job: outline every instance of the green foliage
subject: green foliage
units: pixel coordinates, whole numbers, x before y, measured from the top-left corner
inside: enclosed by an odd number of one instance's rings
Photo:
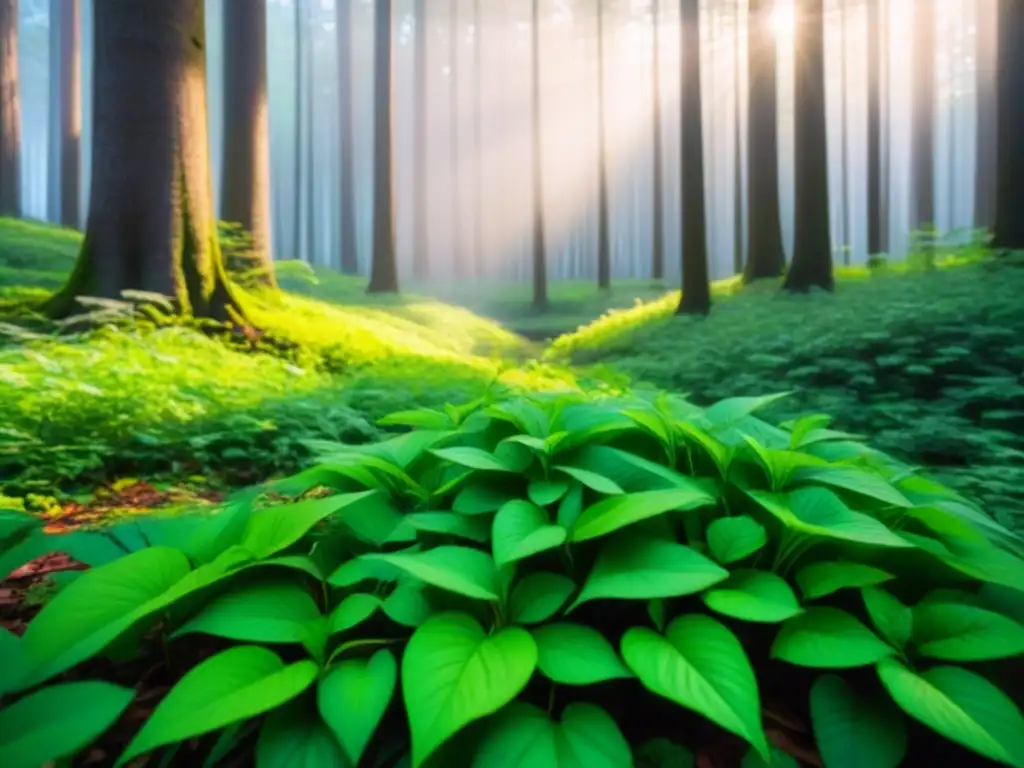
[[[768,745],[761,701],[782,699],[810,712],[816,740],[829,765],[897,765],[920,746],[905,723],[916,719],[934,734],[994,760],[1024,767],[1024,717],[1011,699],[1001,663],[1024,653],[1022,540],[940,485],[922,482],[909,467],[812,418],[779,428],[757,416],[778,398],[730,398],[704,409],[676,396],[609,399],[563,394],[477,401],[463,407],[397,413],[387,421],[425,426],[369,445],[316,441],[316,464],[300,474],[242,492],[214,516],[185,516],[146,526],[140,543],[70,582],[33,618],[21,640],[0,634],[0,651],[17,662],[0,718],[57,692],[59,674],[92,674],[98,655],[126,659],[162,646],[183,658],[202,636],[218,638],[217,648],[178,678],[119,757],[119,766],[152,751],[166,756],[190,741],[212,756],[254,748],[258,764],[289,765],[290,755],[306,752],[328,765],[379,766],[444,764],[485,766],[686,765],[704,744],[686,717],[707,719],[748,751],[743,765],[795,765],[791,757]],[[112,688],[110,708],[65,713],[64,741],[45,741],[56,752],[76,751],[102,732],[126,701]],[[1,533],[38,536],[22,518],[0,517]]]

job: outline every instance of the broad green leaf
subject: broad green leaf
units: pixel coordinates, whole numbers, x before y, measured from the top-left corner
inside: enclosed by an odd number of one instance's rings
[[[587,703],[570,703],[563,711],[559,722],[552,722],[546,713],[532,705],[516,702],[499,713],[488,726],[472,763],[472,768],[585,768],[633,768],[629,747],[615,721],[600,707]]]
[[[475,483],[464,486],[454,499],[452,508],[454,512],[464,515],[479,515],[497,511],[504,504],[515,497],[512,493],[485,483]]]
[[[389,650],[380,650],[368,659],[355,659],[347,660],[333,666],[319,684],[317,692],[318,707],[322,716],[338,740],[352,765],[357,765],[387,709],[397,682],[397,663]]]
[[[818,677],[811,689],[810,710],[816,743],[825,765],[831,768],[897,768],[903,761],[907,746],[906,726],[902,715],[890,701],[880,696],[866,696],[858,693],[841,678],[832,673]]]
[[[402,689],[412,737],[412,766],[418,768],[446,741],[471,722],[496,712],[514,699],[527,684],[537,665],[537,647],[529,633],[520,627],[508,627],[488,635],[478,623],[466,614],[448,613],[433,616],[412,635],[402,659]]]
[[[563,472],[576,480],[586,487],[599,493],[607,495],[620,495],[626,492],[611,479],[592,471],[565,465],[558,465],[553,469]]]
[[[684,747],[664,738],[655,738],[645,742],[636,749],[634,754],[636,768],[694,768],[695,762],[693,754]]]
[[[538,666],[541,672],[556,683],[584,686],[611,679],[632,677],[632,673],[626,667],[609,641],[595,629],[584,625],[568,623],[556,623],[535,628],[532,633],[538,649]]]
[[[948,739],[990,759],[1021,768],[1024,764],[1024,717],[1010,698],[983,677],[962,668],[948,666],[932,668],[918,675],[894,659],[884,659],[877,664],[877,671],[882,683],[895,702],[910,716]]]
[[[504,442],[511,442],[520,444],[542,455],[547,455],[550,449],[548,444],[544,439],[530,435],[524,435],[520,434],[505,438]]]
[[[669,426],[660,413],[655,410],[625,409],[621,412],[631,419],[646,432],[657,440],[663,446],[669,446],[672,442]]]
[[[570,486],[568,482],[562,481],[556,481],[539,480],[529,483],[527,494],[530,501],[539,506],[546,507],[557,502],[563,498],[568,491]]]
[[[771,745],[769,758],[767,760],[757,752],[755,748],[750,748],[744,756],[740,763],[740,768],[800,768],[800,765],[794,757],[788,753],[777,747]]]
[[[641,492],[661,489],[680,488],[692,488],[694,483],[693,479],[662,464],[657,463],[623,450],[603,445],[592,445],[583,449],[574,457],[573,465],[596,473],[609,478],[628,492]]]
[[[348,768],[352,765],[345,756],[335,737],[308,700],[296,699],[271,712],[263,722],[255,748],[255,768],[324,768],[328,766],[339,768]]]
[[[901,536],[909,543],[929,553],[947,565],[975,579],[1018,589],[1024,582],[1024,561],[1004,550],[989,544],[981,545],[974,542],[951,539],[940,540],[907,532],[901,532]]]
[[[747,569],[736,571],[725,581],[702,594],[702,599],[709,608],[721,614],[745,621],[768,623],[779,623],[799,614],[802,610],[792,589],[786,581],[774,573]]]
[[[811,600],[832,594],[842,589],[875,586],[895,577],[891,574],[872,566],[851,562],[819,562],[801,568],[796,574],[795,579],[805,598]]]
[[[998,612],[1024,625],[1024,591],[1001,585],[987,583],[983,584],[977,595],[978,602],[981,606]]]
[[[737,397],[724,399],[715,403],[706,409],[703,415],[708,423],[716,427],[723,427],[739,421],[759,410],[789,395],[789,391],[769,395],[754,397]]]
[[[430,452],[435,455],[454,464],[477,470],[500,472],[511,472],[515,470],[500,459],[495,455],[481,449],[468,446],[457,446],[448,448],[435,449]]]
[[[117,761],[117,766],[123,766],[136,757],[162,746],[186,740],[256,716],[276,708],[298,696],[315,680],[319,669],[313,661],[302,661],[286,665],[273,651],[257,646],[238,646],[208,658],[186,673],[161,701]]]
[[[805,487],[786,494],[769,493],[751,490],[746,491],[750,496],[791,530],[809,535],[825,537],[890,548],[909,548],[912,544],[886,527],[883,523],[872,517],[852,510],[834,493],[825,488]]]
[[[767,740],[761,724],[760,700],[754,672],[740,642],[724,625],[709,617],[698,615],[689,615],[676,618],[670,623],[664,636],[644,627],[633,627],[626,631],[621,642],[622,655],[627,665],[648,690],[700,714],[747,741],[766,757],[769,753]]]
[[[816,467],[805,467],[797,470],[794,476],[794,481],[818,483],[857,493],[896,507],[907,508],[914,506],[899,490],[881,476],[870,471],[851,466],[831,465]]]
[[[318,564],[312,557],[305,555],[284,555],[269,558],[253,563],[252,568],[275,567],[280,567],[304,573],[319,582],[325,580]]]
[[[583,507],[583,486],[579,483],[572,483],[567,493],[560,502],[557,514],[557,523],[567,529],[571,528],[582,513]]]
[[[0,697],[13,689],[24,666],[23,655],[20,638],[5,628],[0,627],[0,657],[4,662],[0,667]]]
[[[913,614],[912,610],[886,591],[877,587],[865,587],[861,591],[866,610],[874,626],[881,636],[896,648],[903,650],[910,639],[913,631]]]
[[[96,740],[119,718],[135,696],[135,691],[100,681],[87,681],[55,684],[38,690],[0,709],[0,754],[4,768],[37,768],[76,754]],[[11,660],[4,656],[4,665]]]
[[[575,583],[563,575],[542,571],[529,574],[520,581],[512,591],[509,603],[509,617],[511,622],[524,625],[540,623],[550,618],[563,607],[576,587]]]
[[[485,543],[490,537],[490,526],[488,521],[481,517],[473,517],[447,512],[423,512],[410,514],[405,517],[406,522],[418,531],[425,531],[440,534],[445,534],[479,543]]]
[[[151,547],[131,554],[85,573],[58,593],[29,624],[21,640],[23,675],[14,684],[22,688],[44,681],[94,656],[137,622],[166,605],[168,600],[179,592],[171,590],[190,573],[189,561],[179,550],[162,547]]]
[[[359,625],[368,620],[381,606],[381,600],[373,595],[362,593],[354,593],[344,598],[334,609],[329,616],[330,633],[340,633]]]
[[[203,633],[239,641],[270,643],[292,643],[303,642],[307,636],[306,626],[321,615],[316,603],[308,591],[293,580],[269,578],[234,588],[215,598],[171,635],[175,637],[191,633]]]
[[[695,594],[728,578],[729,572],[689,547],[662,539],[619,535],[605,543],[574,606],[593,599],[621,599],[642,600]]]
[[[256,559],[268,557],[296,543],[318,522],[352,505],[377,493],[376,491],[366,491],[357,493],[344,494],[300,501],[271,507],[254,512],[248,521],[240,542],[241,546],[249,551]]]
[[[526,558],[541,552],[560,547],[566,540],[566,531],[561,525],[552,525],[545,511],[531,502],[520,500],[514,500],[505,504],[494,517],[492,531],[492,544],[495,563],[500,566]]]
[[[415,628],[425,622],[437,610],[427,592],[427,588],[423,583],[416,580],[401,581],[394,590],[382,603],[382,610],[393,621],[404,626]]]
[[[1024,653],[1024,626],[1001,614],[972,605],[948,603],[929,602],[919,604],[913,608],[913,639],[918,652],[923,656],[956,661],[980,661],[1011,657]]]
[[[13,509],[0,509],[0,543],[12,539],[18,534],[24,534],[32,529],[41,527],[43,523],[41,519],[32,514]]]
[[[453,546],[442,546],[422,552],[410,554],[377,554],[363,555],[364,559],[387,563],[397,567],[427,584],[474,599],[498,601],[500,593],[496,566],[490,555],[470,548]]]
[[[573,525],[570,535],[570,541],[579,542],[603,536],[626,526],[672,511],[685,511],[716,503],[715,499],[694,482],[691,487],[649,491],[609,497],[585,509]]]
[[[415,541],[417,532],[409,523],[407,519],[391,502],[386,492],[379,492],[368,496],[358,501],[346,509],[340,520],[358,539],[379,548],[387,543]]]
[[[719,563],[727,564],[741,560],[760,550],[767,542],[767,533],[762,525],[749,516],[740,516],[719,518],[711,522],[706,531],[707,543],[711,553]]]
[[[402,574],[403,569],[388,563],[377,560],[371,560],[356,557],[342,563],[327,579],[328,583],[336,587],[352,587],[367,581],[376,581],[389,582],[397,580]]]
[[[422,408],[395,412],[377,420],[378,424],[384,426],[406,426],[420,430],[445,430],[454,426],[448,414],[434,409]]]
[[[839,609],[828,607],[814,607],[784,623],[772,646],[771,656],[799,666],[822,668],[849,668],[869,665],[895,653],[893,649],[875,635],[854,616]]]

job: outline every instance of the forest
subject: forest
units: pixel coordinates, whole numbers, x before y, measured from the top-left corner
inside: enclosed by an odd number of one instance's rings
[[[1024,130],[1024,0],[0,0],[0,764],[5,768],[141,768],[896,768],[900,766],[1024,766]]]

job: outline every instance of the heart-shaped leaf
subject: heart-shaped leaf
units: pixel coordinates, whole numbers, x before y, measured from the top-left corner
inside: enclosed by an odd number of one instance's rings
[[[866,696],[857,693],[841,678],[831,673],[818,678],[811,689],[810,704],[812,721],[816,742],[825,764],[831,768],[861,768],[866,765],[875,768],[897,768],[902,762],[906,753],[907,737],[904,719],[890,701],[880,696]]]
[[[828,607],[815,607],[785,622],[772,645],[771,656],[799,666],[822,668],[849,668],[868,665],[894,654],[894,650],[875,635],[854,616],[839,609]]]
[[[389,650],[380,650],[368,659],[349,659],[335,665],[320,682],[317,692],[318,707],[323,718],[333,732],[352,765],[357,765],[382,718],[392,697],[397,680],[397,663]]]
[[[257,559],[268,557],[294,544],[320,521],[378,493],[372,490],[356,493],[342,494],[279,505],[256,511],[249,518],[239,545],[247,550]]]
[[[538,650],[538,666],[542,673],[554,682],[569,685],[588,685],[611,679],[632,677],[632,673],[621,660],[609,641],[595,629],[584,625],[569,623],[557,623],[539,627],[532,631]]]
[[[707,606],[718,613],[745,621],[769,623],[781,622],[799,614],[802,610],[792,589],[786,581],[774,573],[747,569],[735,571],[726,581],[703,593],[702,598]]]
[[[270,713],[263,722],[256,745],[255,756],[255,768],[315,768],[319,766],[337,766],[341,768],[348,768],[351,764],[342,751],[338,742],[310,701],[304,697],[289,702]],[[222,764],[214,760],[209,766]]]
[[[548,619],[564,606],[576,586],[574,582],[562,575],[543,571],[526,575],[513,589],[509,603],[510,620],[514,623],[526,625],[539,623]]]
[[[819,562],[800,568],[795,577],[796,581],[806,599],[810,600],[826,596],[842,589],[870,587],[892,579],[893,575],[872,566],[850,562]]]
[[[504,504],[515,497],[509,492],[488,483],[472,483],[462,488],[456,496],[451,509],[458,514],[471,516],[485,514],[497,511]]]
[[[490,537],[490,526],[486,518],[466,516],[450,512],[423,512],[410,514],[405,517],[405,521],[417,531],[422,531],[453,536],[480,543],[486,542]]]
[[[877,587],[865,587],[861,591],[866,610],[874,626],[884,639],[897,648],[902,650],[910,639],[913,631],[913,615],[912,610],[886,591]]]
[[[375,596],[363,593],[353,593],[342,600],[329,615],[329,627],[331,633],[340,633],[359,625],[369,619],[381,606],[381,600]]]
[[[492,558],[479,550],[455,546],[440,546],[425,552],[363,555],[363,559],[386,563],[397,567],[427,584],[474,599],[498,602],[500,593],[496,566]]]
[[[963,661],[980,661],[1011,657],[1024,653],[1024,626],[1001,614],[971,605],[927,602],[919,604],[913,608],[913,638],[918,651],[922,655],[946,660]]]
[[[767,542],[767,533],[762,525],[749,516],[735,516],[715,519],[707,528],[707,544],[712,554],[718,562],[725,564],[739,561],[760,550]]]
[[[561,546],[566,541],[566,531],[562,526],[551,524],[545,511],[531,502],[514,500],[503,505],[493,519],[492,542],[495,563],[500,566],[520,560],[541,552]]]
[[[429,595],[427,586],[423,583],[413,579],[409,579],[398,584],[394,590],[382,603],[382,609],[389,619],[404,626],[415,628],[421,625],[433,614],[437,612],[437,608]]]
[[[546,507],[562,499],[569,490],[569,483],[561,480],[555,481],[540,480],[529,483],[527,494],[530,501],[541,507]]]
[[[716,499],[691,480],[690,486],[612,496],[600,501],[584,510],[574,524],[570,533],[570,541],[579,542],[603,536],[626,526],[672,511],[683,511],[714,504]]]

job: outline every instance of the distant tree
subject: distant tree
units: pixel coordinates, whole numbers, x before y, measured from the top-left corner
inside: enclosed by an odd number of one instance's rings
[[[936,14],[934,0],[917,0],[914,28],[912,136],[913,144],[912,155],[915,205],[914,210],[914,224],[919,230],[933,229],[935,224],[934,154],[935,108],[935,52]],[[922,244],[926,248],[930,247],[930,239],[926,238]]]
[[[741,131],[742,127],[740,98],[742,87],[740,72],[742,68],[741,21],[741,6],[745,0],[736,0],[733,9],[734,94],[735,104],[735,121],[733,135],[734,173],[733,204],[733,250],[735,274],[742,274],[744,267],[744,225],[742,147]]]
[[[652,117],[653,131],[653,185],[652,208],[653,219],[652,256],[652,276],[656,281],[664,278],[665,249],[664,192],[664,160],[661,85],[661,0],[652,0],[652,45],[653,113]]]
[[[598,289],[606,290],[610,288],[611,270],[611,255],[609,225],[609,198],[606,138],[605,89],[604,17],[605,13],[603,0],[597,0],[596,13],[597,24],[598,90],[598,164],[599,174],[598,227]]]
[[[474,264],[476,276],[482,277],[485,269],[483,235],[483,172],[482,149],[483,117],[482,96],[482,83],[483,63],[482,59],[483,33],[481,7],[481,0],[474,0],[474,156]]]
[[[392,171],[393,142],[392,103],[392,0],[377,0],[375,5],[374,128],[374,220],[371,276],[368,291],[372,293],[398,292],[399,288],[396,254],[394,205]]]
[[[997,80],[998,128],[998,162],[994,246],[1001,249],[1024,250],[1024,155],[1020,152],[1024,144],[1024,47],[1024,4],[1016,0],[1003,0],[999,8],[998,25],[999,30]]]
[[[853,240],[852,227],[852,208],[850,199],[849,134],[848,101],[849,97],[847,26],[848,22],[848,0],[839,0],[838,11],[839,18],[838,23],[840,35],[840,72],[841,114],[840,118],[841,128],[841,148],[842,210],[842,238],[843,260],[845,264],[850,264]]]
[[[548,305],[548,293],[547,286],[545,225],[543,188],[543,164],[541,118],[540,41],[540,25],[539,0],[532,0],[531,33],[532,41],[531,58],[532,111],[533,220],[532,227],[532,257],[533,307],[538,310],[545,310]]]
[[[747,188],[747,258],[744,270],[744,282],[779,277],[785,269],[785,254],[781,230],[778,156],[776,42],[771,25],[771,15],[774,8],[774,0],[749,0],[748,31]]]
[[[274,276],[271,258],[270,219],[269,123],[267,105],[267,6],[263,0],[232,0],[224,4],[223,36],[224,56],[224,122],[221,179],[221,219],[241,225],[252,238],[253,267],[262,267],[264,283],[274,285]]]
[[[292,174],[293,174],[293,249],[292,258],[299,259],[302,255],[302,185],[302,177],[303,121],[302,107],[303,63],[305,59],[302,14],[303,5],[312,0],[294,0],[294,27],[295,49],[294,76],[294,116],[295,138]]]
[[[59,171],[55,200],[57,205],[56,218],[63,226],[77,228],[81,225],[80,198],[81,132],[82,128],[80,75],[81,43],[80,0],[50,0],[50,44],[55,72],[50,79],[54,160]]]
[[[352,71],[353,67],[352,44],[352,0],[336,0],[336,34],[338,57],[339,147],[339,205],[340,253],[341,271],[352,276],[358,272],[358,259],[356,238],[354,176],[354,145],[352,115]],[[417,0],[417,56],[422,46],[419,42],[420,27],[424,27],[422,7],[426,0]],[[417,66],[417,78],[421,71]],[[426,248],[425,239],[422,247]]]
[[[824,0],[797,0],[799,26],[796,37],[796,64],[794,113],[795,131],[795,240],[793,258],[784,282],[784,289],[794,292],[806,292],[814,286],[831,291],[834,287],[829,211],[824,38]]]
[[[430,275],[427,197],[427,70],[428,66],[427,49],[427,11],[426,0],[415,0],[414,12],[415,24],[414,59],[414,74],[415,82],[413,112],[415,150],[414,154],[413,255],[413,272],[415,280],[426,281]]]
[[[680,19],[682,42],[682,78],[681,91],[682,127],[681,175],[682,179],[682,297],[677,312],[681,314],[707,315],[711,306],[708,266],[702,115],[700,30],[700,0],[681,0]]]
[[[458,0],[450,0],[449,33],[449,79],[450,83],[449,102],[449,128],[451,133],[450,142],[451,206],[452,228],[452,249],[455,272],[458,277],[465,277],[470,274],[462,248],[461,195],[459,174],[460,156],[459,128],[460,122],[458,95],[459,91],[458,54],[460,38],[458,11]]]
[[[173,297],[183,312],[226,320],[234,303],[223,267],[214,218],[207,126],[205,31],[204,0],[95,0],[94,11],[92,177],[85,236],[76,266],[64,287],[53,298],[47,308],[54,317],[73,313],[78,296],[119,297],[124,290],[141,290]]]
[[[315,115],[315,84],[316,80],[315,53],[315,19],[316,5],[312,0],[308,0],[305,7],[304,32],[305,42],[304,47],[304,63],[306,72],[303,108],[305,112],[304,126],[305,130],[304,142],[305,146],[306,184],[305,195],[306,227],[306,251],[309,262],[313,264],[317,263],[316,240],[316,208],[315,204],[316,172]]]
[[[882,221],[881,108],[882,85],[881,78],[881,57],[883,28],[880,19],[880,0],[867,0],[867,63],[868,77],[867,192],[868,255],[875,255],[884,251]]]
[[[976,74],[976,98],[977,102],[975,159],[976,167],[974,194],[974,227],[992,229],[995,221],[995,198],[998,157],[996,71],[999,35],[997,26],[1000,0],[976,0],[976,33],[974,54]]]
[[[0,0],[0,216],[21,216],[21,211],[21,126],[18,59],[18,0]]]

